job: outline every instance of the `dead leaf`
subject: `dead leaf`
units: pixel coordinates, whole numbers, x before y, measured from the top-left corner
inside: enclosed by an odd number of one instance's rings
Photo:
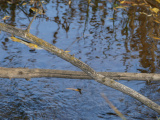
[[[114,18],[110,18],[108,19],[114,20]]]
[[[135,2],[127,1],[121,1],[120,4],[133,4]]]
[[[15,37],[10,37],[11,40],[15,42],[21,42],[21,40]]]
[[[125,9],[130,6],[118,6],[114,8],[120,8]]]
[[[10,37],[11,40],[15,42],[18,42],[24,44],[30,48],[33,49],[42,49],[42,48],[35,44],[26,42],[22,40],[15,37]]]
[[[6,20],[10,18],[10,16],[5,16],[1,19],[4,20]]]
[[[43,9],[39,9],[34,7],[31,7],[30,9],[35,12],[37,12],[42,15],[43,14],[45,14],[45,11]]]
[[[138,4],[134,4],[136,3],[132,4],[132,6],[138,6]]]
[[[160,38],[151,36],[150,37],[157,40],[160,40]]]
[[[23,6],[27,4],[27,3],[24,2],[22,5]]]
[[[71,5],[71,0],[69,0],[68,4]]]
[[[77,88],[78,89],[72,88],[65,88],[67,89],[77,91],[81,94],[81,89]]]
[[[34,49],[43,49],[37,45],[32,43],[27,43],[29,44],[24,44],[27,45],[29,48]]]
[[[34,7],[31,7],[30,9],[35,12],[38,12],[38,9]]]
[[[157,20],[153,20],[157,23],[160,23],[160,21]]]
[[[157,14],[159,11],[159,9],[157,8],[150,8],[151,11]]]
[[[6,2],[9,4],[14,4],[12,2],[8,1]]]
[[[155,0],[159,3],[160,3],[160,0]]]

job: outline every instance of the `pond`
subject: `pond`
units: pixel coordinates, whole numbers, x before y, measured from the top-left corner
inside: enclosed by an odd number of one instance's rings
[[[117,0],[113,1],[99,0],[92,0],[89,4],[87,0],[72,0],[71,3],[67,0],[46,0],[41,2],[44,10],[45,14],[38,15],[31,25],[30,32],[31,33],[61,49],[68,51],[77,58],[86,63],[98,72],[124,72],[147,73],[160,73],[160,56],[159,25],[157,21],[160,14],[150,10],[148,4],[141,2],[137,4],[133,1],[126,4],[122,4]],[[0,78],[0,119],[34,119],[77,120],[116,120],[120,119],[108,105],[100,93],[104,93],[109,99],[127,119],[132,120],[142,119],[149,120],[154,120],[159,117],[157,113],[136,100],[118,91],[101,84],[93,80],[72,79],[58,78],[33,78],[29,81],[22,79],[8,79]],[[76,67],[56,56],[44,50],[32,50],[24,44],[14,42],[9,39],[11,35],[8,33],[1,31],[0,38],[0,67],[15,68],[19,67],[26,68],[56,69],[61,70],[67,70],[80,71],[80,69]],[[0,0],[0,16],[1,22],[23,29],[26,29],[34,15],[34,11],[30,9],[39,6],[34,0],[24,0],[6,1]],[[159,104],[160,94],[160,82],[131,81],[119,80],[119,82],[135,90]],[[70,90],[66,88],[78,88],[82,89],[82,94],[76,91]],[[4,16],[10,16],[9,19],[3,20]]]

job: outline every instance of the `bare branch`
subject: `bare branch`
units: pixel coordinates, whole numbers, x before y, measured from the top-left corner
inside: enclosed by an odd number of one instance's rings
[[[29,78],[27,79],[33,78],[50,77],[62,78],[77,79],[93,79],[85,73],[80,71],[74,71],[62,70],[44,69],[38,69],[20,68],[8,68],[0,67],[0,78]],[[135,80],[152,81],[159,81],[160,79],[160,74],[148,73],[130,73],[112,72],[98,72],[96,73],[101,74],[109,78],[116,80]]]
[[[69,62],[75,66],[79,68],[96,81],[110,87],[118,90],[138,100],[155,111],[160,114],[160,106],[146,97],[142,95],[134,90],[122,84],[115,81],[114,80],[104,76],[104,75],[99,74],[89,66],[78,59],[74,57],[74,56],[67,53],[63,50],[58,48],[39,38],[29,33],[24,30],[19,29],[3,23],[0,23],[0,30],[2,30],[25,39],[36,44],[40,47],[48,51]]]
[[[29,32],[30,30],[31,25],[38,14],[38,12],[36,12],[30,23],[27,28],[26,31]]]

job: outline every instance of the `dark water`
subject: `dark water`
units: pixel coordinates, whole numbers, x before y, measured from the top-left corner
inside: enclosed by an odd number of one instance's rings
[[[120,5],[119,1],[93,0],[89,6],[87,0],[73,0],[70,6],[67,0],[46,0],[43,6],[46,13],[45,15],[38,15],[31,27],[30,32],[35,35],[43,39],[61,49],[70,51],[70,54],[74,54],[78,58],[89,65],[97,71],[116,72],[126,72],[149,73],[159,73],[160,69],[159,64],[160,60],[159,56],[160,52],[160,41],[152,38],[155,37],[159,37],[159,24],[154,21],[159,18],[159,14],[155,17],[138,13],[143,12],[151,14],[148,8],[143,5],[136,6],[130,5],[125,9],[115,9],[116,6]],[[159,115],[155,112],[134,99],[118,91],[98,83],[92,80],[69,79],[55,78],[38,78],[27,81],[24,79],[14,79],[10,80],[0,78],[0,119],[35,119],[76,120],[116,120],[120,119],[112,110],[101,96],[100,93],[104,93],[115,106],[123,113],[125,117],[131,120],[143,119],[148,120],[156,119]],[[44,50],[38,50],[32,51],[26,46],[20,43],[14,42],[8,39],[11,35],[5,32],[1,32],[0,37],[0,67],[16,67],[39,68],[49,69],[72,70],[80,70],[67,62]],[[26,29],[30,22],[34,14],[28,10],[35,5],[29,3],[30,1],[15,1],[15,3],[10,4],[5,1],[0,1],[0,20],[6,15],[12,16],[11,18],[2,22],[13,25],[22,29]],[[160,94],[159,82],[153,82],[149,83],[142,81],[118,81],[146,96],[159,104]],[[82,95],[78,92],[66,89],[67,88],[78,88],[82,89]],[[27,5],[21,5],[25,2],[27,2]]]

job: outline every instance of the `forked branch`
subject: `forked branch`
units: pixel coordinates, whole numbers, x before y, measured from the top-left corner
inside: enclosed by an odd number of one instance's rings
[[[68,53],[67,53],[63,50],[58,48],[47,42],[33,35],[25,30],[22,30],[12,26],[2,23],[0,23],[0,30],[10,33],[10,34],[18,36],[33,43],[38,45],[40,47],[48,51],[69,62],[75,66],[79,68],[96,81],[105,85],[111,87],[120,91],[138,100],[144,104],[160,114],[160,106],[146,97],[142,95],[134,90],[122,84],[115,81],[114,80],[104,76],[105,75],[99,74],[89,66],[73,56]]]

